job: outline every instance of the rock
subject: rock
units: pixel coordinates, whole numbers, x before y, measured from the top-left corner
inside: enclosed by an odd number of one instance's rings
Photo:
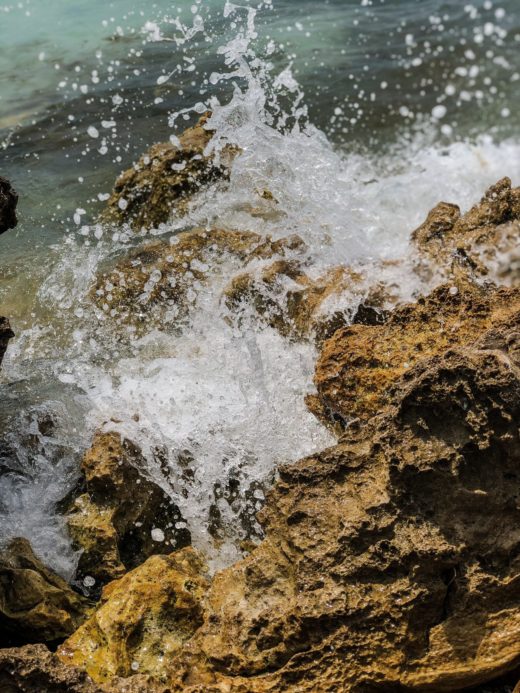
[[[210,114],[206,112],[195,126],[185,131],[180,138],[180,146],[169,142],[154,145],[139,160],[134,166],[123,173],[117,180],[106,209],[102,216],[103,220],[118,224],[128,223],[136,230],[155,228],[168,220],[174,208],[179,214],[185,213],[190,199],[202,186],[219,179],[228,177],[230,164],[236,153],[235,149],[229,146],[222,152],[218,162],[213,155],[206,155],[205,150],[213,136],[207,122]]]
[[[264,259],[280,254],[300,252],[304,247],[303,242],[297,235],[275,241],[252,232],[232,231],[217,229],[196,229],[176,235],[174,244],[158,241],[149,243],[128,254],[116,267],[99,278],[93,292],[94,301],[105,314],[136,326],[147,325],[154,310],[160,310],[162,315],[166,313],[178,323],[186,319],[198,290],[202,287],[211,273],[217,272],[225,258],[232,258],[241,265],[254,260]]]
[[[352,426],[337,446],[280,471],[280,479],[261,514],[267,537],[249,557],[216,575],[207,598],[207,613],[201,627],[171,666],[172,690],[182,690],[187,676],[196,691],[213,677],[227,691],[309,691],[322,690],[354,692],[402,690],[435,692],[454,691],[484,683],[514,668],[520,660],[520,606],[517,587],[520,580],[519,435],[517,422],[520,414],[520,305],[517,300],[516,312],[484,333],[438,355],[425,358],[395,383],[393,401],[384,414],[367,424]]]
[[[52,653],[45,646],[41,645],[28,645],[18,648],[0,649],[0,690],[6,693],[100,693],[101,689],[84,672],[64,664]]]
[[[97,682],[109,681],[115,675],[126,677],[136,673],[153,673],[155,677],[164,676],[173,662],[175,655],[203,623],[203,612],[202,601],[209,585],[203,574],[205,569],[201,560],[193,549],[186,548],[169,555],[154,556],[119,580],[112,582],[104,588],[100,604],[90,619],[59,648],[58,655],[62,662],[84,669]]]
[[[14,337],[14,332],[11,330],[9,322],[6,318],[0,317],[0,367],[10,339]]]
[[[460,281],[453,284],[443,285],[415,303],[398,307],[383,325],[354,325],[340,329],[324,344],[317,362],[314,381],[317,389],[317,396],[307,398],[308,407],[321,419],[342,427],[355,418],[366,420],[388,407],[392,397],[391,386],[419,361],[476,338],[496,323],[504,321],[515,312],[520,295],[519,291],[505,288],[497,290]]]
[[[75,547],[81,550],[76,578],[91,588],[90,593],[97,594],[103,584],[121,576],[129,569],[138,565],[151,555],[182,547],[191,543],[188,529],[177,529],[175,525],[182,520],[181,513],[164,490],[144,475],[145,463],[139,448],[116,433],[97,433],[90,449],[83,458],[82,465],[86,492],[78,496],[70,503],[67,514],[67,524]],[[93,577],[95,584],[90,586]]]
[[[333,268],[317,279],[310,279],[301,260],[278,260],[269,265],[235,276],[224,292],[225,303],[232,312],[240,318],[252,308],[265,323],[278,330],[282,335],[300,339],[312,335],[320,342],[351,321],[358,322],[382,322],[385,315],[384,306],[388,297],[384,287],[377,286],[367,291],[362,275],[350,268],[340,266]],[[354,310],[336,310],[335,305],[344,292],[349,293]]]
[[[466,214],[461,215],[459,206],[442,202],[430,212],[426,220],[412,235],[412,239],[420,252],[427,260],[429,265],[440,269],[446,274],[453,276],[496,276],[503,283],[518,285],[520,281],[520,257],[517,249],[520,236],[520,188],[512,188],[510,178],[503,178],[487,190],[480,203],[476,205]]]
[[[34,554],[28,541],[20,538],[12,540],[8,547],[0,553],[0,647],[38,642],[55,642],[65,638],[77,629],[88,613],[89,607],[88,601],[72,590],[66,582],[52,571],[44,566]]]
[[[18,201],[18,196],[8,180],[0,176],[0,234],[15,227],[18,222],[16,214],[16,209]],[[0,317],[0,367],[9,341],[15,335],[10,327],[9,321],[4,317]]]
[[[8,180],[0,176],[0,234],[15,227],[18,222],[16,214],[16,209],[18,201],[18,196]]]

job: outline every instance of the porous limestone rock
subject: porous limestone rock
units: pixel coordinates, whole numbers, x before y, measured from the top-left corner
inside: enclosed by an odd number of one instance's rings
[[[462,280],[436,288],[429,296],[420,298],[416,303],[398,307],[383,325],[353,325],[338,330],[324,345],[317,361],[314,381],[318,394],[307,399],[308,406],[320,419],[344,427],[347,422],[356,418],[367,420],[385,408],[392,399],[391,385],[418,362],[474,339],[496,323],[507,319],[516,309],[520,294],[517,289],[502,288],[497,290],[486,286],[478,286]]]
[[[113,432],[104,433],[100,432],[95,435],[92,445],[83,458],[82,467],[86,491],[71,501],[67,514],[67,524],[75,547],[81,550],[77,572],[77,579],[86,582],[87,586],[95,579],[91,594],[96,594],[105,582],[122,576],[127,570],[136,566],[152,554],[167,552],[188,545],[190,541],[189,530],[175,528],[182,519],[180,512],[165,491],[156,483],[147,478],[144,472],[145,464],[141,451],[137,446]],[[159,530],[160,542],[154,539],[153,529]]]
[[[99,606],[90,619],[59,648],[58,655],[63,662],[84,669],[96,682],[105,682],[116,676],[126,677],[136,673],[153,673],[156,678],[163,678],[174,663],[174,657],[203,623],[203,611],[202,602],[208,587],[208,582],[204,575],[205,567],[197,553],[190,547],[168,555],[152,556],[143,564],[120,579],[111,583],[104,588]]]
[[[480,202],[462,216],[458,205],[442,202],[430,211],[426,220],[413,234],[412,238],[420,253],[428,261],[423,268],[428,274],[433,270],[450,274],[454,276],[489,276],[497,279],[502,283],[518,285],[520,281],[520,257],[518,250],[520,235],[520,188],[512,188],[510,179],[505,177],[489,188]]]
[[[101,689],[98,685],[93,683],[86,673],[64,664],[42,644],[36,645],[27,645],[17,648],[0,649],[0,690],[4,693],[100,693]]]
[[[155,228],[168,221],[173,209],[181,214],[185,213],[189,200],[203,186],[220,178],[228,178],[230,165],[237,151],[230,146],[226,147],[217,161],[213,155],[208,155],[204,152],[213,135],[207,123],[210,113],[205,113],[195,126],[185,131],[179,138],[179,145],[170,142],[153,145],[139,160],[133,167],[125,171],[117,180],[102,219],[117,224],[128,223],[136,230]]]
[[[100,276],[93,290],[94,301],[105,314],[137,326],[148,323],[151,312],[155,309],[167,314],[181,324],[188,315],[197,291],[203,287],[208,275],[217,271],[224,258],[233,258],[240,266],[254,260],[260,260],[280,255],[302,252],[305,246],[302,240],[296,236],[275,240],[252,232],[215,229],[196,229],[176,235],[172,243],[161,241],[152,242],[131,252],[113,269]]]
[[[489,289],[487,297],[472,293],[473,314],[467,303],[470,292],[458,298],[468,307],[459,316],[458,339],[428,352],[393,380],[388,401],[381,414],[366,422],[352,423],[336,446],[280,470],[280,477],[260,515],[267,537],[249,556],[215,576],[205,598],[197,599],[197,629],[188,629],[182,639],[176,639],[168,657],[156,657],[178,632],[150,611],[151,627],[134,629],[147,595],[159,589],[161,596],[177,583],[176,573],[158,581],[157,557],[110,587],[103,605],[61,648],[59,657],[86,669],[100,680],[127,669],[132,656],[146,672],[166,680],[171,691],[243,693],[341,691],[347,693],[406,691],[440,693],[474,687],[515,669],[520,663],[520,434],[520,299],[517,291]],[[152,565],[154,575],[137,602],[122,603],[138,575],[147,573]],[[475,319],[476,305],[482,306],[478,332],[463,325]],[[422,312],[430,298],[400,313]],[[424,326],[431,317],[438,328],[435,311],[423,312]],[[432,296],[448,300],[449,290],[442,289]],[[133,646],[136,641],[146,643],[147,649]],[[447,304],[449,314],[457,304]]]
[[[72,633],[84,619],[89,609],[89,603],[80,595],[73,591],[65,581],[48,568],[35,556],[27,539],[16,538],[0,554],[0,647],[38,642],[52,642],[63,639]]]

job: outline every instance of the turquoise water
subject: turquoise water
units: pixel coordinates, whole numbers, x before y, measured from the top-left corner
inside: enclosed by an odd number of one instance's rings
[[[316,351],[311,343],[295,344],[251,321],[232,331],[219,298],[227,280],[238,270],[232,263],[198,297],[191,323],[180,333],[175,322],[150,320],[148,332],[139,341],[91,304],[89,290],[100,268],[147,239],[120,229],[95,228],[96,217],[117,176],[151,144],[179,133],[207,106],[213,107],[218,137],[242,148],[228,188],[203,191],[188,215],[152,232],[166,240],[182,229],[198,226],[248,229],[277,237],[298,232],[310,247],[309,270],[317,274],[339,263],[359,265],[368,278],[381,272],[380,261],[408,262],[410,233],[441,198],[469,207],[499,176],[508,175],[520,185],[520,7],[517,0],[462,2],[455,0],[279,0],[234,4],[216,0],[169,2],[74,0],[0,1],[0,174],[11,179],[20,193],[20,226],[0,238],[0,315],[9,315],[17,336],[9,348],[0,377],[0,540],[19,534],[27,536],[51,565],[70,577],[75,558],[55,506],[76,478],[80,456],[97,427],[115,427],[144,448],[152,477],[160,474],[153,450],[166,450],[174,483],[170,492],[180,506],[195,542],[219,565],[236,559],[240,507],[220,506],[226,538],[216,559],[205,521],[217,481],[239,478],[241,492],[270,481],[277,466],[329,445],[332,438],[306,410],[302,398],[311,388]],[[261,188],[269,187],[278,202],[279,217],[264,221],[247,212]],[[181,488],[176,465],[178,451],[189,451],[197,463],[191,488]],[[425,287],[398,263],[394,280],[404,301]],[[52,435],[40,432],[41,417],[55,421]],[[338,308],[351,310],[355,299],[347,291]]]

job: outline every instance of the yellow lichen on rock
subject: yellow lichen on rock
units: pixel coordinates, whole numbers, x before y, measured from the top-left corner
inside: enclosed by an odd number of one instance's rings
[[[163,676],[174,663],[174,657],[202,623],[203,617],[202,603],[208,586],[204,573],[205,567],[193,548],[186,548],[173,554],[153,556],[140,566],[104,588],[99,606],[94,613],[58,650],[58,656],[63,662],[84,669],[96,682],[104,682],[115,676],[130,676],[136,673],[152,673],[157,677]]]

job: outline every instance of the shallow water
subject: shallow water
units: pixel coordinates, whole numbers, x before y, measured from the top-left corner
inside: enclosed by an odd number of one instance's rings
[[[229,141],[242,147],[228,187],[216,186],[198,196],[189,214],[153,232],[166,240],[190,226],[248,229],[279,238],[295,232],[307,242],[314,274],[339,263],[356,264],[370,276],[379,261],[406,259],[410,254],[408,236],[440,198],[468,207],[496,180],[506,174],[520,185],[519,73],[520,11],[516,1],[467,3],[433,0],[403,1],[243,3],[243,7],[221,2],[143,3],[52,0],[0,5],[0,173],[12,179],[21,195],[19,228],[2,237],[1,313],[10,316],[17,335],[8,352],[0,379],[1,464],[7,471],[0,480],[1,536],[26,535],[47,561],[70,576],[75,558],[54,505],[73,484],[81,454],[96,428],[118,429],[144,447],[149,473],[171,492],[189,526],[194,541],[217,567],[239,556],[246,513],[250,535],[262,536],[253,516],[277,467],[333,443],[332,437],[305,409],[303,395],[311,390],[315,351],[313,344],[290,342],[251,317],[233,326],[219,296],[238,268],[230,258],[195,297],[190,324],[179,332],[175,319],[151,321],[144,337],[132,338],[122,324],[96,310],[88,296],[98,269],[146,240],[122,230],[95,227],[95,219],[116,175],[152,143],[178,133],[208,105],[213,108],[217,148]],[[267,187],[278,202],[276,218],[252,216],[249,207]],[[399,268],[394,277],[405,300],[421,288],[417,278]],[[224,536],[217,542],[209,530],[209,516],[217,506]],[[193,476],[184,481],[178,460],[187,454],[193,459]],[[155,455],[158,448],[167,456],[170,473],[165,477]],[[338,307],[349,310],[360,299],[346,293]],[[239,487],[239,497],[249,494],[247,507],[223,489]]]

